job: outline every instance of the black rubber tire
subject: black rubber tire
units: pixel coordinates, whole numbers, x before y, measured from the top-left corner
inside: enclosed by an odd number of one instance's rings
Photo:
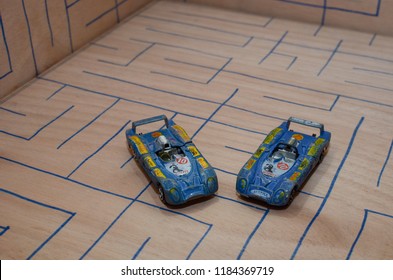
[[[165,204],[167,204],[167,200],[166,202],[164,191],[162,186],[160,185],[159,184],[158,189],[159,197],[161,201]]]

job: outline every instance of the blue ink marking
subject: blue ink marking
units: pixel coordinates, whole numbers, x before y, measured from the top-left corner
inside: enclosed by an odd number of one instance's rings
[[[65,8],[67,21],[68,34],[70,45],[70,51],[73,52],[74,52],[72,37],[71,25],[69,13],[69,8],[70,8],[75,4],[81,0],[76,0],[76,1],[69,5],[67,5],[67,1],[65,0],[64,1]]]
[[[116,101],[103,111],[94,118],[80,129],[65,140],[60,144],[57,147],[57,149],[59,149],[70,140],[82,131],[93,123],[109,110],[114,106],[121,100],[119,99],[116,100]]]
[[[277,47],[281,44],[288,33],[288,31],[286,31],[276,43],[270,51],[260,60],[258,64],[261,64],[262,63],[275,51]]]
[[[123,209],[115,219],[105,230],[99,237],[88,249],[80,258],[80,260],[84,259],[89,252],[97,245],[100,241],[109,231],[113,226],[123,215],[135,202],[144,192],[151,184],[151,182],[149,182],[133,200]]]
[[[372,45],[377,35],[377,33],[374,33],[369,43],[369,46],[373,46]]]
[[[137,251],[132,258],[132,260],[136,260],[139,255],[149,241],[150,241],[151,237],[148,237],[142,244],[138,250]]]
[[[130,162],[134,157],[135,156],[131,156],[127,161],[122,164],[120,168],[122,168]]]
[[[197,49],[196,49],[185,47],[174,45],[164,43],[156,42],[152,42],[132,38],[128,39],[130,40],[143,43],[154,44],[161,46],[186,50],[194,52],[199,53],[206,55],[220,58],[229,59],[229,57],[224,56],[216,54],[214,54]]]
[[[237,151],[251,155],[254,153],[248,151],[232,147],[228,146],[223,146],[226,148]]]
[[[268,115],[253,111],[239,107],[233,105],[229,105],[227,104],[224,106],[231,108],[242,111],[250,113],[256,115],[266,117],[272,119],[274,119],[282,121],[286,121],[287,119],[282,118],[273,116],[272,115]]]
[[[377,187],[381,186],[380,185],[381,178],[382,176],[389,159],[392,151],[393,145],[393,140],[392,140],[387,156],[385,161],[380,172],[377,182]]]
[[[207,84],[209,84],[219,73],[223,71],[226,66],[232,61],[232,58],[230,58],[212,77],[207,81]]]
[[[269,24],[272,19],[271,17],[265,24],[258,24],[243,22],[234,20],[226,19],[221,18],[212,16],[201,15],[189,13],[186,12],[172,11],[172,13],[181,14],[179,15],[184,15],[192,17],[202,18],[215,20],[223,22],[233,23],[241,25],[259,27],[265,27]]]
[[[0,232],[0,236],[4,235],[10,228],[9,226],[5,226],[7,227],[0,226],[1,231]]]
[[[103,44],[92,42],[94,43],[89,43],[92,45],[108,49],[115,50],[115,51],[119,50],[119,49],[115,47],[109,46]]]
[[[22,0],[22,5],[25,18],[27,26],[28,31],[29,39],[34,65],[36,76],[39,74],[38,68],[36,60],[34,48],[33,43],[31,30],[29,21],[25,5],[25,0]]]
[[[58,90],[57,90],[50,95],[46,100],[49,100],[50,99],[66,87],[66,85],[61,86]]]
[[[195,137],[212,118],[226,103],[230,101],[238,91],[238,87],[223,103],[219,105],[217,109],[210,115],[208,119],[206,119],[204,123],[201,126],[193,135],[191,138],[192,140]]]
[[[214,169],[219,171],[230,175],[236,176],[239,174],[235,173],[229,171],[226,171],[226,170],[215,167],[214,168]]]
[[[66,221],[61,224],[44,242],[27,257],[28,260],[32,259],[56,234],[61,230],[62,230],[67,223],[76,215],[76,213],[53,206],[37,201],[18,194],[2,188],[0,188],[0,191],[18,198],[19,199],[41,206],[46,208],[64,213],[70,215],[66,220]]]
[[[234,203],[235,203],[255,209],[264,211],[268,210],[266,208],[262,208],[252,204],[246,203],[242,201],[237,200],[227,197],[220,195],[214,194],[214,196],[219,198],[222,199],[230,201]]]
[[[287,70],[289,70],[293,64],[294,64],[297,59],[297,56],[295,56],[292,61],[286,69]]]
[[[320,75],[328,65],[330,63],[334,56],[337,52],[340,46],[343,41],[344,40],[340,40],[338,44],[336,46],[326,63],[321,69],[317,75],[317,76],[321,76]]]
[[[45,0],[45,8],[47,21],[50,34],[51,41],[51,45],[53,48],[54,44],[54,40],[53,33],[51,25],[50,17],[49,16],[48,5],[47,1],[49,0]]]
[[[316,213],[306,228],[299,241],[291,257],[291,259],[295,259],[296,256],[301,246],[309,231],[320,214],[322,212],[325,205],[330,196],[331,193],[335,186],[336,181],[349,155],[353,145],[354,141],[359,130],[364,120],[364,116],[363,118],[362,116],[356,127],[349,142],[348,147],[344,156],[341,162],[331,183],[326,195],[325,196],[321,204]]]
[[[247,239],[240,252],[238,256],[237,255],[237,260],[240,260],[242,257],[250,242],[254,236],[255,234],[258,230],[265,219],[269,212],[269,210],[266,210],[264,214],[262,216],[260,220],[255,227]]]
[[[341,11],[342,12],[358,14],[368,16],[373,16],[378,17],[379,15],[380,10],[381,0],[376,0],[378,1],[375,12],[367,12],[356,10],[347,9],[333,6],[327,6],[326,2],[328,0],[324,0],[324,4],[322,5],[308,3],[300,2],[292,0],[277,0],[279,1],[291,4],[315,8],[319,8],[327,10]]]
[[[116,13],[117,24],[118,23],[120,22],[119,9],[119,5],[118,0],[114,0],[115,2],[116,11],[115,9]]]
[[[12,66],[11,59],[7,42],[5,32],[2,17],[0,13],[0,26],[4,43],[6,52],[7,53],[8,63],[9,71],[0,76],[0,80],[4,78],[8,75],[13,72]]]
[[[207,231],[204,234],[201,238],[192,249],[189,254],[186,258],[186,260],[189,260],[195,251],[199,246],[208,234],[213,226],[214,225],[210,224],[209,223]]]
[[[100,189],[98,188],[81,182],[58,174],[28,165],[17,161],[0,156],[0,159],[2,159],[12,163],[17,164],[26,168],[42,173],[73,183],[74,183],[82,187],[83,187],[96,191],[113,196],[128,200],[132,200],[132,198],[128,197],[122,195],[107,191],[108,190]]]
[[[339,96],[336,97],[333,103],[330,107],[329,109],[319,107],[295,102],[286,100],[273,97],[269,96],[263,96],[266,98],[281,102],[285,102],[286,103],[295,105],[309,108],[321,110],[326,111],[331,111],[335,105],[339,97]]]
[[[387,91],[393,92],[393,89],[387,88],[376,86],[365,84],[351,81],[347,81],[347,80],[344,82],[357,85],[371,88],[376,89]]]
[[[3,110],[8,112],[14,114],[22,116],[26,116],[26,114],[14,111],[3,107],[0,107],[0,110]]]
[[[94,152],[82,161],[67,177],[68,178],[74,174],[80,167],[95,155],[101,150],[111,141],[122,131],[123,131],[126,126],[131,122],[129,121],[128,121],[112,136],[102,145]]]
[[[319,26],[315,32],[314,32],[313,36],[316,37],[319,33],[323,26],[324,25],[319,25]]]
[[[120,2],[119,3],[115,2],[115,6],[104,12],[93,19],[84,25],[87,27],[94,23],[106,15],[112,12],[113,11],[117,11],[119,6],[123,4],[129,0],[124,0]],[[118,16],[117,19],[118,21]]]
[[[165,73],[154,71],[150,71],[151,74],[155,74],[165,76],[176,79],[181,80],[182,80],[194,83],[202,84],[206,84],[208,83],[199,81],[186,78],[178,76]]]
[[[1,130],[0,129],[0,133],[2,133],[18,138],[29,141],[32,139],[44,129],[57,120],[73,108],[75,107],[73,106],[71,106],[55,118],[36,131],[33,135],[27,138],[19,135],[14,134]]]
[[[353,70],[357,70],[362,71],[374,73],[378,74],[389,75],[393,76],[393,73],[389,72],[382,71],[369,69],[356,67],[353,67]]]
[[[261,135],[266,135],[266,133],[261,132],[237,126],[226,123],[221,122],[213,120],[210,120],[210,122],[222,125],[229,127],[235,128],[236,129],[245,131]]]
[[[368,214],[374,214],[393,219],[393,215],[390,215],[372,210],[366,209],[364,209],[364,215],[362,223],[359,231],[357,235],[353,244],[352,245],[346,258],[346,260],[348,260],[350,259],[354,249],[356,246],[361,236],[366,225],[366,223],[368,218]]]
[[[147,27],[146,30],[153,32],[155,32],[169,35],[189,39],[207,42],[210,43],[212,43],[224,45],[236,47],[244,47],[244,43],[243,45],[234,44],[232,43],[228,43],[220,41],[209,39],[195,37],[193,36],[185,35],[173,32],[164,31],[149,27]]]
[[[292,60],[288,67],[287,66],[286,70],[289,70],[289,67],[290,69],[293,64],[294,64],[298,57],[296,56],[294,56],[286,54],[274,52],[274,54],[278,55],[292,58]]]
[[[141,52],[138,54],[128,62],[125,64],[116,63],[104,60],[98,59],[99,62],[102,62],[119,66],[127,67],[138,58],[146,52],[155,45],[154,43],[152,44],[146,48]]]
[[[150,16],[143,15],[139,15],[139,17],[160,21],[177,24],[187,26],[203,29],[216,32],[237,36],[245,38],[249,38],[250,37],[248,36],[240,33],[229,31],[227,31],[211,27],[189,23],[179,21],[175,20],[166,19]],[[248,40],[249,41],[251,39],[248,39]]]
[[[144,201],[139,200],[135,200],[139,203],[150,206],[150,207],[158,209],[162,211],[166,211],[177,215],[182,216],[199,223],[204,225],[208,226],[208,229],[207,230],[201,238],[192,249],[186,258],[187,260],[191,258],[192,255],[205,238],[210,231],[213,225],[202,221],[195,218],[186,214],[179,212],[166,208],[161,207]]]
[[[66,8],[70,8],[71,7],[77,3],[81,1],[80,0],[76,0],[70,4],[67,4],[66,2]],[[64,1],[67,2],[66,0]]]
[[[158,92],[165,93],[177,96],[183,97],[189,99],[201,101],[216,104],[220,104],[217,102],[206,99],[199,98],[188,96],[186,95],[173,92],[159,89],[144,85],[135,83],[130,81],[124,80],[114,77],[103,75],[104,74],[95,73],[87,71],[84,70],[83,73],[96,76],[103,78],[109,79],[120,82],[130,84],[143,88],[151,90]]]
[[[316,195],[302,190],[301,189],[300,193],[311,196],[316,198],[323,199],[325,198],[322,196]]]

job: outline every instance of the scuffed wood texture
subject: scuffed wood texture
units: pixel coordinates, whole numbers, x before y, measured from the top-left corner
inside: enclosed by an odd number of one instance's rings
[[[34,77],[93,39],[150,1],[150,0],[45,0],[0,0],[0,99],[30,80]]]
[[[393,38],[320,26],[192,5],[186,3],[160,2],[133,17],[27,85],[0,106],[0,259],[292,259],[393,259],[393,177],[392,173],[393,105]],[[240,199],[235,192],[236,174],[268,132],[290,116],[295,116],[324,123],[327,130],[332,131],[332,142],[326,158],[306,184],[291,206],[284,210],[271,209],[261,203]],[[125,130],[132,121],[164,113],[185,128],[201,151],[215,168],[219,179],[219,192],[210,199],[178,208],[169,208],[162,204],[148,179],[138,167],[126,148]]]

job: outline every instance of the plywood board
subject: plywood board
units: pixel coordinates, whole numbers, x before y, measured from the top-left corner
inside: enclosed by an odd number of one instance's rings
[[[0,106],[0,259],[391,259],[393,255],[393,206],[392,143],[393,135],[393,61],[392,38],[325,27],[315,34],[319,26],[238,13],[181,3],[159,2],[126,22],[28,84]],[[269,132],[291,116],[322,122],[332,134],[330,149],[324,161],[314,173],[288,209],[273,209],[264,204],[238,197],[235,190],[236,174]],[[162,204],[150,182],[128,152],[124,133],[132,121],[164,113],[186,129],[194,142],[216,170],[219,181],[219,191],[212,198],[172,209]]]

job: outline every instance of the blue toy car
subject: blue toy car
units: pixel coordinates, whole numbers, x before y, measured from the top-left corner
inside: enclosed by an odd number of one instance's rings
[[[126,135],[128,146],[132,155],[134,155],[136,160],[152,180],[153,184],[157,187],[161,201],[166,204],[175,205],[183,204],[190,200],[201,197],[209,196],[215,193],[218,189],[218,182],[216,174],[212,167],[192,142],[190,138],[182,127],[167,119],[168,118],[164,115],[154,117],[133,122],[132,127],[126,131]],[[165,127],[149,133],[141,134],[136,134],[136,127],[161,120],[165,121]]]
[[[240,171],[237,178],[236,189],[241,196],[258,199],[275,206],[285,206],[290,204],[301,187],[314,168],[320,163],[327,152],[331,136],[331,133],[324,130],[323,124],[291,117],[269,133],[257,150],[247,162]],[[320,135],[308,135],[290,130],[289,127],[291,122],[319,129]]]

